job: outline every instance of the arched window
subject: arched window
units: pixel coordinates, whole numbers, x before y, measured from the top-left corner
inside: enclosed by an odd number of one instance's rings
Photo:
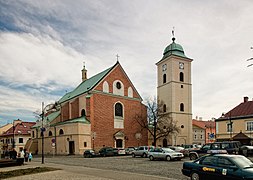
[[[163,83],[166,83],[166,74],[163,74]]]
[[[167,106],[166,108],[166,104],[164,104],[163,107],[163,112],[166,112]]]
[[[123,108],[122,104],[118,103],[116,103],[115,106],[115,116],[118,116],[123,117]]]
[[[48,136],[52,136],[52,131],[49,131],[49,132]]]
[[[109,84],[105,81],[103,84],[103,92],[109,93]]]
[[[64,133],[64,132],[61,128],[59,131],[59,135],[63,135]]]
[[[182,102],[180,105],[180,111],[183,112],[184,110],[184,104]]]
[[[184,82],[184,76],[183,72],[180,72],[180,81],[183,82]]]
[[[81,116],[86,116],[86,113],[84,109],[82,109],[81,114]]]

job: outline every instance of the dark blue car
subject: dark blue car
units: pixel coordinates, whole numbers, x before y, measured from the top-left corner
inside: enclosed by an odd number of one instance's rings
[[[226,180],[253,179],[253,165],[252,161],[245,157],[240,155],[220,154],[215,154],[213,155],[209,155],[203,156],[200,158],[192,162],[184,162],[182,172],[185,176],[191,177],[192,180],[210,179],[215,180]]]

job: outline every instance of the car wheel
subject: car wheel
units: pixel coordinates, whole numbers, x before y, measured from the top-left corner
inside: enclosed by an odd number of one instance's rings
[[[191,174],[191,180],[199,180],[200,178],[198,173],[194,172]]]
[[[244,150],[242,151],[244,156],[247,157],[248,157],[248,151],[246,150]]]
[[[169,161],[171,161],[171,157],[170,156],[166,156],[166,160]]]
[[[147,154],[145,153],[143,153],[142,157],[146,158],[147,156]]]
[[[152,162],[154,159],[154,157],[153,156],[149,156],[149,158]]]
[[[195,154],[190,154],[190,160],[196,160],[197,159],[197,155]]]
[[[135,154],[133,153],[132,152],[132,157],[135,158]]]

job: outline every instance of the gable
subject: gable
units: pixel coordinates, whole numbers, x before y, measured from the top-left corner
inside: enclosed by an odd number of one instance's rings
[[[94,90],[113,94],[123,96],[132,98],[136,98],[142,100],[142,99],[138,92],[129,78],[120,64],[117,62],[113,69],[98,83],[96,87],[94,87]],[[120,89],[116,87],[117,83],[118,81],[121,85]],[[106,88],[105,90],[105,86],[106,84]]]

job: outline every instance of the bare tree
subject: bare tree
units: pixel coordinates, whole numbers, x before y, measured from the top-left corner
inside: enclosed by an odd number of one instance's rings
[[[154,98],[146,101],[147,111],[147,119],[138,114],[137,114],[135,119],[138,124],[143,128],[148,130],[150,134],[153,138],[153,145],[156,146],[157,140],[161,138],[165,138],[174,133],[179,133],[180,129],[176,124],[176,123],[168,113],[166,113],[167,109],[165,105],[162,101],[158,101]]]

